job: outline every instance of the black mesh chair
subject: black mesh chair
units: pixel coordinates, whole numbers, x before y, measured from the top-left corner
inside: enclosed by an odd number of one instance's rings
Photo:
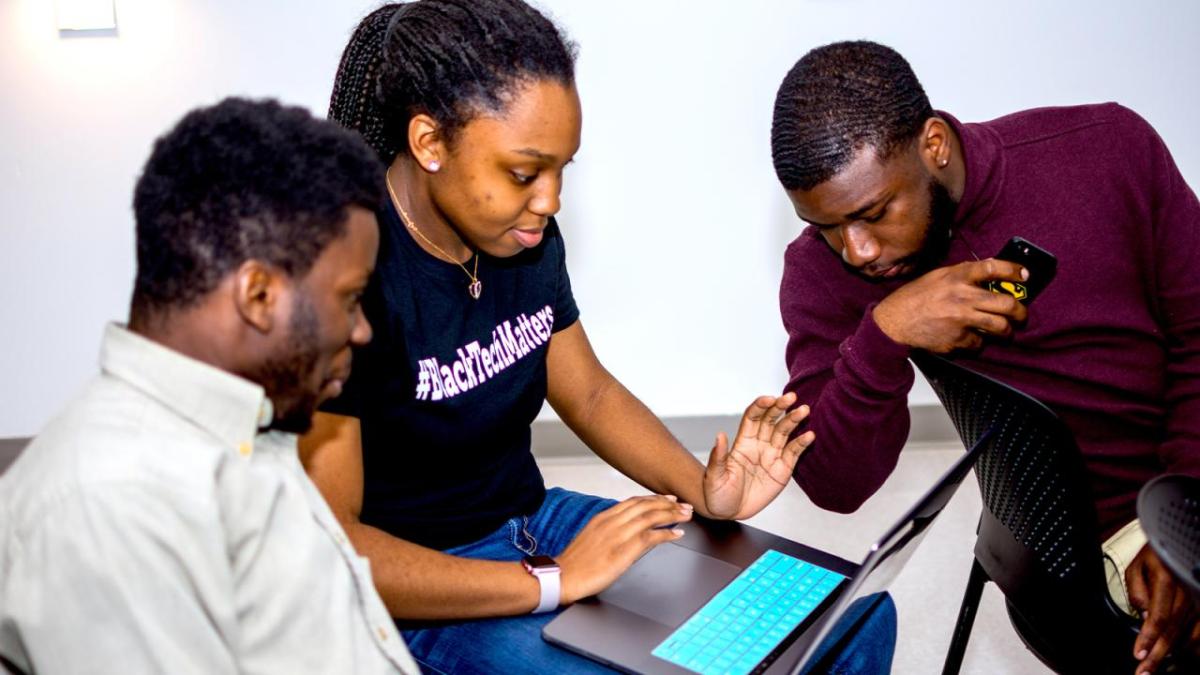
[[[1137,504],[1138,516],[1150,545],[1176,578],[1191,591],[1193,598],[1200,604],[1200,479],[1183,475],[1162,475],[1145,484],[1139,493]]]
[[[994,582],[1005,595],[1011,622],[1022,641],[1048,667],[1061,673],[1133,673],[1137,664],[1131,654],[1138,623],[1114,605],[1107,591],[1095,511],[1086,480],[1082,458],[1070,431],[1049,408],[1017,390],[934,355],[919,353],[912,356],[947,410],[965,446],[970,447],[987,431],[992,435],[975,468],[982,495],[983,507],[971,571],[943,673],[958,673],[985,583]]]

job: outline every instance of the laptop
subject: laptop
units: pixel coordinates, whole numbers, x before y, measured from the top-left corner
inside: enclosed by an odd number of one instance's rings
[[[823,672],[875,607],[979,457],[990,435],[990,431],[959,459],[913,507],[874,544],[861,565],[736,522],[695,521],[684,524],[685,537],[653,548],[610,587],[595,597],[575,603],[543,628],[544,640],[625,672],[657,674],[722,674]]]

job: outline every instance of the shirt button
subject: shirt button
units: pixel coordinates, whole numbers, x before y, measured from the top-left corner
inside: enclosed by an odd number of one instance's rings
[[[265,429],[269,427],[273,421],[274,415],[273,405],[269,398],[264,398],[260,406],[258,417],[258,427],[261,429]]]
[[[250,456],[252,452],[253,447],[251,443],[247,442],[244,442],[238,445],[238,452],[243,456]]]
[[[378,625],[377,630],[381,641],[387,641],[388,637],[388,634],[384,627]]]

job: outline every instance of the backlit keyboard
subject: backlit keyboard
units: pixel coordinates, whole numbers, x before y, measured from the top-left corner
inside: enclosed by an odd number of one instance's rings
[[[702,675],[744,675],[751,672],[847,577],[774,550],[768,550],[711,599],[652,651],[653,655]]]

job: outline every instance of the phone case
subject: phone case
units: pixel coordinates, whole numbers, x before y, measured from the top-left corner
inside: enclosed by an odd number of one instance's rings
[[[1029,279],[1023,282],[999,281],[989,281],[986,287],[993,292],[1009,294],[1024,304],[1029,304],[1053,279],[1056,271],[1057,259],[1053,254],[1020,237],[1012,237],[995,257],[1004,260],[1020,264],[1029,271]]]

